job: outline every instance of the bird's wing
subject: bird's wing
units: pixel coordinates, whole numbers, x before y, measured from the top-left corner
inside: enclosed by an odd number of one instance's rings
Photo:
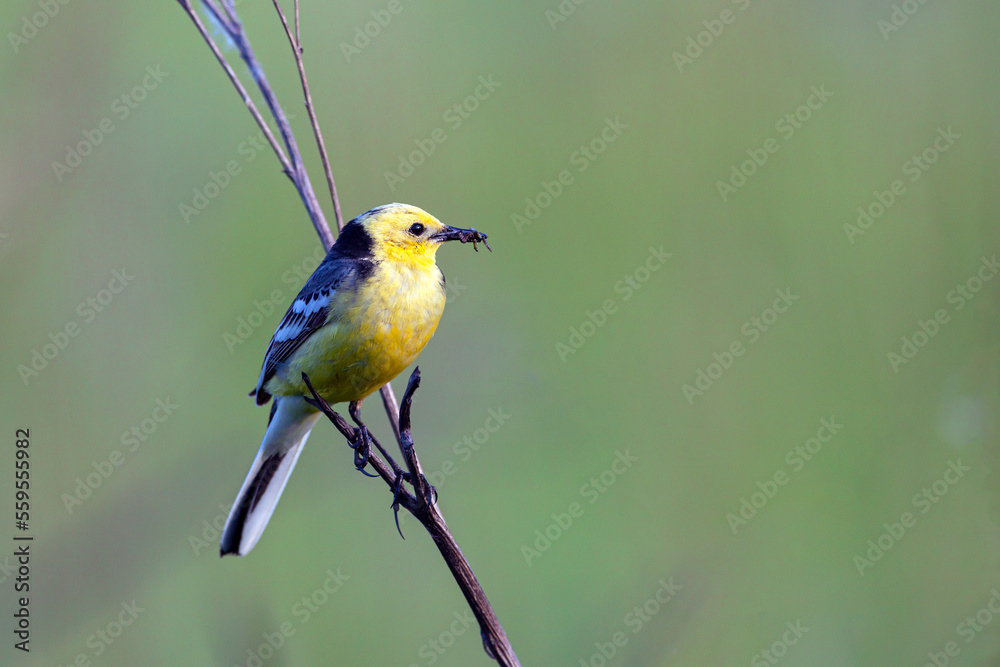
[[[291,305],[277,328],[266,351],[261,372],[255,390],[250,394],[256,396],[256,403],[263,406],[271,396],[264,389],[265,385],[276,372],[313,333],[326,324],[330,306],[337,291],[351,288],[359,273],[364,271],[364,267],[359,266],[361,260],[340,256],[333,251],[323,261],[303,287]]]

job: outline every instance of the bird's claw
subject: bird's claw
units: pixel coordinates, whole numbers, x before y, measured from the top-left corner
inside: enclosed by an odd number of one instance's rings
[[[495,661],[499,660],[498,659],[492,643],[484,630],[481,630],[481,636],[485,653],[486,653],[489,658]]]
[[[437,491],[435,486],[431,485],[423,475],[421,475],[425,492],[424,502],[429,507],[437,504],[438,496]]]
[[[371,440],[366,426],[362,424],[356,429],[357,437],[354,443],[350,445],[354,452],[354,463],[358,471],[369,477],[378,477],[377,474],[370,473],[365,469],[369,462],[371,454]]]
[[[399,509],[400,505],[399,500],[400,496],[403,491],[403,483],[404,479],[407,475],[401,471],[397,470],[396,473],[396,478],[393,484],[393,500],[391,507],[394,512],[395,523],[401,538],[405,540],[405,537],[402,533],[399,521]]]
[[[393,496],[393,500],[390,506],[398,508],[399,504],[399,498],[403,491],[403,481],[409,481],[410,475],[407,473],[397,469],[396,472],[396,477],[392,486]]]

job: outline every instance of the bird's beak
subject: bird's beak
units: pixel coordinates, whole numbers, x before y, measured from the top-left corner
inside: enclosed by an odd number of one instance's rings
[[[475,251],[478,251],[477,243],[482,242],[491,252],[491,249],[487,242],[487,234],[478,231],[472,228],[468,229],[457,228],[446,225],[444,229],[434,234],[431,238],[440,242],[457,240],[463,243],[473,243]]]

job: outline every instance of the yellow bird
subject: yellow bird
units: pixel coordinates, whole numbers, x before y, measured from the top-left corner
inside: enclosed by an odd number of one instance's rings
[[[300,291],[280,323],[266,351],[259,379],[251,394],[261,406],[274,396],[268,427],[256,457],[228,517],[221,541],[220,555],[245,555],[256,545],[271,516],[311,429],[322,414],[304,399],[311,394],[301,376],[307,374],[313,387],[329,404],[351,401],[351,413],[356,419],[361,402],[411,364],[434,334],[445,306],[445,278],[436,264],[436,253],[441,243],[453,240],[486,244],[486,233],[447,226],[420,208],[396,202],[367,211],[344,226],[335,244]]]

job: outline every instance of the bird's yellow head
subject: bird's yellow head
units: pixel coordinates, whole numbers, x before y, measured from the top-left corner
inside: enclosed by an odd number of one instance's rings
[[[487,235],[472,229],[461,229],[445,225],[424,210],[407,204],[394,203],[372,209],[361,215],[350,223],[359,225],[371,240],[371,253],[377,259],[386,259],[416,265],[432,265],[435,261],[436,252],[441,243],[453,240],[486,244]]]

